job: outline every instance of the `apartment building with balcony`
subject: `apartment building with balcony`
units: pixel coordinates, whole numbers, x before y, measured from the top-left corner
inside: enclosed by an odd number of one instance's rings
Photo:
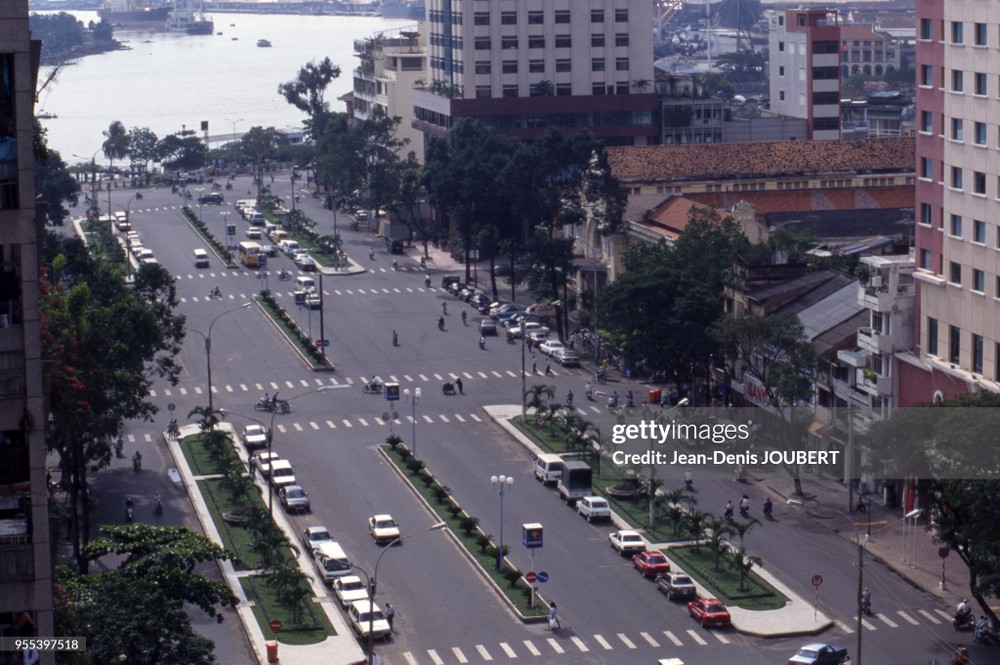
[[[770,21],[769,38],[770,110],[779,115],[806,119],[809,139],[840,139],[840,63],[841,31],[836,12],[823,9],[790,9],[775,12]]]
[[[994,4],[970,0],[917,0],[916,187],[915,284],[914,348],[912,354],[902,354],[900,405],[924,404],[979,390],[1000,391],[1000,162],[997,151],[1000,143],[1000,20]]]
[[[427,134],[444,134],[461,118],[475,118],[505,134],[525,139],[535,138],[552,125],[566,132],[587,130],[610,145],[643,145],[656,142],[658,134],[657,97],[653,92],[652,3],[645,0],[427,0],[428,58],[426,84],[413,92],[413,127]]]
[[[34,99],[41,43],[30,39],[27,0],[9,0],[0,4],[0,195],[0,636],[53,635],[52,594],[53,588],[46,471],[46,453],[39,309],[39,247],[44,225],[44,208],[36,207],[35,198],[32,129]],[[53,653],[41,653],[41,664],[55,663]]]

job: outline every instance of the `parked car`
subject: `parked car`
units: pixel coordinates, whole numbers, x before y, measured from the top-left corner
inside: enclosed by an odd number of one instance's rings
[[[367,586],[359,577],[353,575],[337,578],[333,584],[334,591],[343,608],[347,608],[356,601],[367,601],[369,597]]]
[[[560,349],[562,350],[557,350],[552,353],[552,359],[562,366],[579,366],[580,362],[578,354],[574,351],[569,349]]]
[[[621,554],[633,553],[644,551],[646,547],[645,542],[640,534],[633,530],[619,530],[610,534],[609,539],[611,547],[617,550]]]
[[[367,639],[370,633],[374,638],[387,637],[392,633],[389,625],[378,605],[366,600],[358,600],[349,605],[348,614],[352,627],[359,636]]]
[[[293,469],[291,463],[283,459],[279,459],[270,461],[270,467],[267,476],[272,485],[279,487],[289,486],[297,484]]]
[[[301,270],[307,272],[316,271],[317,267],[315,261],[305,253],[300,253],[295,258],[295,265]]]
[[[670,572],[670,565],[667,559],[661,552],[653,550],[646,550],[633,555],[632,559],[633,565],[644,577],[653,578]]]
[[[280,502],[287,512],[311,512],[311,505],[307,494],[301,486],[295,485],[287,485],[279,488],[277,493]]]
[[[497,328],[496,324],[493,320],[489,319],[485,319],[480,321],[479,326],[479,331],[481,335],[497,335]]]
[[[464,284],[460,282],[450,282],[446,287],[449,293],[457,297],[461,291],[466,288]]]
[[[259,424],[250,424],[242,428],[241,436],[244,446],[248,450],[260,448],[267,446],[268,438],[267,428]]]
[[[302,536],[302,541],[304,546],[311,554],[315,554],[316,551],[322,543],[333,542],[331,535],[326,527],[317,525],[304,528]]]
[[[503,315],[508,313],[512,316],[516,311],[521,311],[521,307],[519,305],[512,303],[504,303],[492,308],[489,313],[490,317],[494,319],[498,319]]]
[[[696,588],[691,578],[682,573],[668,573],[657,578],[657,589],[666,595],[670,600],[683,599],[693,599],[696,595]]]
[[[697,599],[688,603],[688,609],[689,615],[697,621],[704,627],[725,627],[730,625],[731,621],[730,615],[724,604],[720,600],[713,598]],[[791,661],[790,659],[789,663],[798,662],[813,662],[811,661]]]
[[[221,192],[210,192],[198,197],[198,204],[211,204],[220,205],[225,201]]]
[[[304,304],[307,309],[322,309],[322,299],[318,294],[314,293],[307,293],[305,299]]]
[[[593,496],[589,496],[578,499],[576,506],[577,513],[588,520],[588,522],[598,519],[611,519],[611,510],[608,501],[601,497]]]
[[[555,351],[560,351],[566,348],[561,341],[554,339],[547,339],[539,345],[539,350],[542,354],[552,356]]]
[[[379,544],[386,543],[399,539],[400,535],[398,526],[394,521],[391,515],[387,514],[381,514],[370,517],[368,521],[369,530],[375,542]]]
[[[269,476],[271,464],[281,459],[277,453],[269,452],[260,452],[250,458],[250,463],[251,471],[258,471],[265,479]]]
[[[245,234],[248,239],[254,240],[258,240],[262,238],[262,232],[260,228],[255,226],[251,226],[246,229]]]
[[[788,665],[839,665],[847,660],[848,656],[846,648],[836,647],[823,643],[813,643],[801,647],[788,661]]]

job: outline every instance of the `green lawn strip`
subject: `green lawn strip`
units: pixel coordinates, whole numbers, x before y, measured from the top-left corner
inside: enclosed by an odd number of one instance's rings
[[[289,611],[278,603],[273,588],[268,585],[265,578],[261,576],[240,577],[241,585],[248,599],[255,603],[252,609],[266,639],[292,645],[305,645],[318,643],[336,634],[325,613],[318,604],[307,598],[303,606],[299,624],[292,623],[292,617]],[[270,622],[276,619],[282,622],[282,630],[275,634],[269,627]],[[303,579],[303,586],[308,583]]]
[[[224,465],[214,460],[203,443],[204,437],[203,433],[184,437],[180,443],[183,452],[189,467],[194,475],[211,475],[223,473]]]
[[[236,554],[232,562],[235,570],[252,570],[262,566],[261,556],[252,549],[254,535],[247,526],[227,522],[221,516],[236,507],[232,504],[229,493],[222,487],[220,480],[204,480],[198,482],[199,489],[204,499],[225,547]],[[250,498],[254,508],[265,508],[261,498],[258,496]]]
[[[773,610],[783,608],[787,600],[784,596],[751,570],[745,577],[744,582],[745,590],[739,590],[739,572],[731,567],[725,554],[720,560],[721,573],[714,570],[715,554],[710,551],[707,546],[702,545],[697,552],[693,546],[669,548],[665,553],[681,567],[684,572],[699,582],[718,598],[728,605],[754,611]]]
[[[298,326],[287,312],[277,302],[273,297],[261,297],[256,300],[261,306],[262,311],[283,331],[286,336],[299,350],[313,369],[323,369],[331,366],[329,359],[323,362],[321,353],[310,340],[305,339],[306,335]]]
[[[536,598],[536,608],[530,608],[530,589],[523,578],[518,579],[516,587],[512,589],[510,583],[496,569],[496,556],[483,551],[477,541],[474,531],[467,535],[461,528],[461,513],[454,517],[446,508],[446,504],[439,503],[430,487],[407,467],[402,454],[402,449],[389,446],[383,446],[389,458],[426,500],[441,521],[445,522],[466,549],[476,560],[504,593],[524,616],[545,616],[548,611],[547,605]]]
[[[540,428],[535,426],[533,417],[529,415],[528,420],[531,425],[527,425],[518,417],[512,418],[509,422],[523,434],[544,450],[551,453],[558,454],[569,452],[564,439],[557,431],[554,435],[548,426]]]
[[[234,266],[232,255],[224,245],[210,232],[205,224],[198,217],[190,207],[184,206],[182,209],[182,214],[188,222],[191,227],[200,235],[205,242],[212,246],[215,251],[222,259],[228,268]]]

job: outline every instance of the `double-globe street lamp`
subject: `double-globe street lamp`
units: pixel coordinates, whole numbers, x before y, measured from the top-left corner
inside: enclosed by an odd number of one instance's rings
[[[416,424],[415,413],[416,407],[422,396],[422,391],[420,387],[416,387],[412,394],[409,388],[404,389],[403,393],[405,400],[411,404],[411,413],[412,435],[411,441],[412,453],[416,457]]]
[[[500,510],[499,544],[497,558],[497,569],[502,571],[504,554],[503,553],[503,516],[504,496],[511,492],[514,481],[513,477],[503,475],[497,476],[493,475],[490,479],[495,493],[499,496]]]
[[[214,411],[212,375],[211,354],[211,340],[212,330],[215,324],[219,319],[228,314],[252,306],[251,301],[234,308],[224,311],[215,317],[210,323],[207,334],[192,328],[188,328],[189,331],[197,333],[203,337],[205,344],[207,368],[208,395],[209,403],[209,410]]]
[[[96,174],[97,170],[96,161],[96,156],[103,148],[98,148],[89,159],[81,155],[74,153],[73,157],[89,161],[91,165],[91,209],[94,211],[95,217],[99,217],[99,208],[96,193]]]
[[[414,536],[445,528],[446,523],[442,521],[420,531],[400,536],[386,544],[378,556],[371,576],[362,568],[355,563],[353,567],[363,573],[366,577],[369,595],[369,626],[367,640],[367,665],[373,665],[374,653],[374,601],[377,588],[377,575],[379,566],[383,556],[397,544]]]

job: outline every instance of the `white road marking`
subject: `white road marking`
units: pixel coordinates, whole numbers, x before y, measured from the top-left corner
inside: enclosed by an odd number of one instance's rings
[[[288,431],[287,430],[283,425],[279,424],[275,427],[277,427],[278,431],[282,433],[286,433]]]
[[[248,391],[248,387],[244,384],[240,384],[240,387],[241,391],[246,392]]]
[[[936,608],[934,611],[939,615],[944,618],[946,622],[952,621],[954,616],[940,609]]]
[[[467,663],[468,661],[467,657],[464,654],[459,647],[453,647],[452,650],[459,662],[460,663]]]
[[[520,375],[519,374],[513,371],[509,370],[506,371],[506,373],[511,377],[516,378]]]
[[[535,646],[532,642],[528,640],[524,640],[523,642],[525,646],[532,655],[536,656],[540,656],[541,652]]]
[[[314,421],[310,421],[309,423],[310,427],[314,430],[319,430],[320,426]]]
[[[438,381],[443,381],[444,379],[444,377],[440,374],[435,373],[433,376]]]
[[[321,387],[324,385],[324,381],[321,379],[318,378],[314,380],[317,387]]]
[[[334,377],[331,377],[330,381],[331,383],[331,385],[340,385],[338,379]]]
[[[898,628],[898,624],[892,621],[882,613],[877,613],[876,616],[887,625],[892,628]]]
[[[150,442],[154,439],[152,439],[152,435],[148,433],[147,433],[145,434],[144,435],[144,439],[146,442]]]
[[[343,419],[342,421],[346,428],[352,428],[353,426],[348,419]]]
[[[592,637],[606,650],[612,650],[612,646],[601,634],[596,634]]]
[[[435,665],[444,665],[444,661],[440,657],[435,650],[431,649],[433,650],[428,650],[428,654],[431,658]]]
[[[455,420],[464,424],[465,420],[462,416],[458,414],[454,414],[453,418],[457,419]]]
[[[571,639],[581,652],[589,652],[589,647],[577,636],[572,636]]]
[[[232,393],[234,391],[232,387],[233,386],[227,385],[225,387],[226,392]]]
[[[701,646],[706,646],[707,642],[693,629],[689,629],[685,632],[690,636]]]
[[[149,396],[155,398],[156,396],[156,391],[153,389],[152,388],[149,392]]]
[[[723,634],[717,631],[712,631],[711,633],[720,643],[725,644],[731,644],[730,640]]]
[[[636,645],[623,633],[618,633],[617,636],[625,645],[628,649],[637,649]]]
[[[468,379],[473,379],[474,377],[468,372],[463,372],[463,375]]]
[[[497,378],[502,378],[503,376],[501,373],[495,370],[492,370],[491,373]],[[488,378],[488,377],[485,373],[481,372],[478,373],[483,377],[481,378]]]
[[[167,388],[165,388],[164,391],[164,395],[167,396],[171,396],[172,394],[172,393],[171,389]]]
[[[386,288],[382,288],[383,293],[390,294],[388,293],[392,293]]]
[[[363,418],[358,418],[358,420],[361,425],[362,426],[366,427],[368,426],[368,422]]]
[[[914,619],[903,611],[897,611],[897,614],[912,625],[919,625],[919,622]]]
[[[918,609],[917,612],[934,624],[940,624],[940,621],[933,615],[927,611],[922,609]]]
[[[646,632],[640,632],[640,636],[644,638],[652,647],[657,648],[661,645],[650,635]]]
[[[201,387],[197,386],[194,389],[195,393],[199,395],[201,395],[203,391],[202,391]]]
[[[429,381],[429,379],[426,375],[422,374],[420,374],[418,375],[421,381]]]
[[[476,422],[478,423],[482,422],[481,418],[479,417],[475,414],[470,414],[470,418]]]
[[[401,293],[401,290],[398,288],[393,287],[393,292],[397,293]]]
[[[345,379],[348,385],[353,385],[354,382],[352,377],[346,377],[346,379]]]
[[[838,620],[834,620],[835,624],[845,632],[849,634],[853,634],[855,632],[852,628],[842,621]]]
[[[877,630],[876,626],[871,623],[865,619],[862,619],[862,625],[866,628],[871,631],[875,631]]]
[[[327,426],[332,429],[336,429],[336,426],[334,422],[330,420],[326,420],[328,421],[325,421]]]
[[[594,413],[598,413],[598,414],[602,413],[601,408],[600,410],[597,406],[591,405],[590,408]]]
[[[482,644],[475,645],[477,650],[484,661],[491,661],[494,659],[485,648]]]
[[[394,375],[390,375],[389,377],[389,381],[394,383],[398,383],[399,382],[398,378]]]
[[[287,387],[290,389],[291,389],[295,388],[295,384],[291,381],[290,380],[285,382]]]
[[[518,658],[516,652],[505,642],[501,642],[499,645],[504,651],[509,658],[514,659]]]
[[[275,382],[271,382],[270,385],[271,389],[274,390],[279,390],[280,388],[280,386]]]
[[[407,663],[407,665],[418,665],[416,658],[409,652],[403,652],[403,656]]]
[[[414,381],[412,377],[409,375],[403,375],[403,379],[404,378],[406,382],[411,383]]]
[[[428,415],[423,415],[423,418],[427,424],[434,424],[434,420]]]
[[[548,643],[556,653],[561,654],[566,652],[559,643],[553,638],[546,638]]]
[[[450,423],[450,422],[447,416],[443,414],[440,414],[439,417],[442,422],[446,423]]]
[[[302,426],[298,423],[297,422],[293,424],[294,429],[298,432],[304,431],[303,430]]]

